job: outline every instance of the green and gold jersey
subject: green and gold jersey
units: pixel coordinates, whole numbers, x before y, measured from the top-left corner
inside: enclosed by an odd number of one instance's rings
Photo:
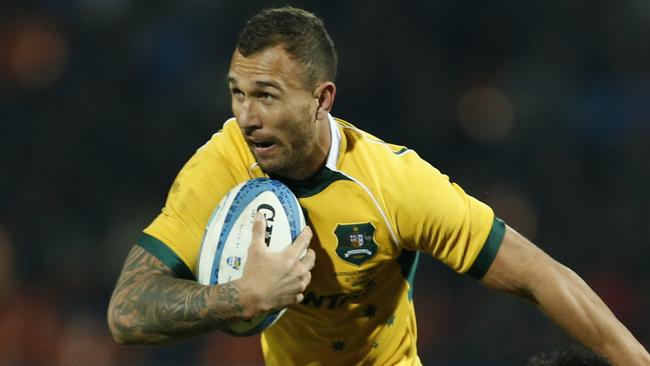
[[[296,195],[306,214],[307,222],[315,234],[310,247],[316,251],[316,263],[303,303],[291,306],[281,319],[261,335],[266,365],[420,365],[416,347],[417,331],[412,296],[412,283],[419,252],[428,253],[458,272],[480,278],[492,262],[504,234],[504,224],[496,218],[489,207],[473,198],[411,150],[386,143],[342,120],[329,117],[332,141],[326,165],[312,177],[302,181],[284,181]],[[212,211],[223,196],[234,186],[248,179],[265,176],[247,147],[235,119],[226,122],[221,130],[189,160],[174,182],[162,212],[144,232],[138,243],[172,268],[178,277],[193,278],[204,229]]]

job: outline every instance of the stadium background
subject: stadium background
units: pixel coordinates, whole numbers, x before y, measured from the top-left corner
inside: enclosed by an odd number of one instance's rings
[[[334,113],[383,138],[413,148],[475,196],[494,206],[497,214],[584,277],[646,346],[650,346],[650,271],[647,266],[650,250],[650,4],[645,0],[516,2],[512,1],[376,1],[293,2],[321,14],[338,48],[341,63]],[[185,160],[231,115],[224,77],[237,34],[244,21],[262,6],[286,4],[255,1],[4,0],[0,10],[0,365],[258,365],[257,339],[234,339],[216,332],[169,348],[121,347],[112,343],[105,321],[106,304],[124,258],[141,229],[158,213],[172,179]],[[426,365],[523,365],[530,355],[565,345],[572,341],[525,302],[494,293],[428,259],[422,262],[414,286],[419,329],[419,354]]]

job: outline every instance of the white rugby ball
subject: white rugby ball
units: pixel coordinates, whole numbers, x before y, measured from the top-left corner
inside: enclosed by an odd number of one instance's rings
[[[197,264],[197,281],[206,285],[221,284],[236,280],[242,277],[252,236],[252,229],[256,213],[261,212],[265,215],[267,222],[265,242],[271,251],[279,252],[287,248],[305,227],[305,219],[297,199],[287,186],[276,180],[265,178],[255,178],[242,183],[235,187],[220,201],[207,223]],[[224,331],[232,335],[245,336],[256,334],[270,326],[284,314],[286,309],[260,314],[251,319],[242,321],[225,328]]]

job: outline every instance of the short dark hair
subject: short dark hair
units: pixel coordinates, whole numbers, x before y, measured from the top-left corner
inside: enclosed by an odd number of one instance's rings
[[[292,58],[302,65],[306,71],[305,80],[308,86],[313,87],[319,82],[335,80],[337,71],[338,58],[333,42],[326,29],[322,20],[312,13],[302,9],[287,6],[285,7],[263,10],[249,20],[240,34],[237,48],[242,55],[246,57],[271,47],[282,45]]]
[[[527,366],[611,366],[606,360],[593,352],[582,347],[572,345],[556,351],[549,355],[547,354],[541,354],[531,358],[527,364]]]

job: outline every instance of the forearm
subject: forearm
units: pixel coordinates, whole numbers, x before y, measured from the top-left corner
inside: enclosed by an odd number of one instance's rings
[[[571,270],[556,261],[508,226],[497,256],[482,281],[485,285],[502,291],[516,294],[531,300],[557,324],[573,337],[594,351],[608,358],[614,365],[629,366],[650,366],[650,355],[583,280]]]
[[[543,281],[543,285],[531,290],[532,297],[538,304],[541,310],[569,334],[586,346],[608,358],[612,364],[629,366],[636,365],[650,365],[650,355],[621,322],[614,315],[603,302],[581,278],[572,271],[558,263],[554,262],[551,270]]]
[[[137,245],[130,253],[109,304],[108,322],[115,339],[120,343],[156,344],[173,342],[194,335],[221,328],[230,322],[243,318],[245,309],[240,299],[241,295],[236,283],[217,286],[207,286],[191,281],[171,277],[160,262]]]

